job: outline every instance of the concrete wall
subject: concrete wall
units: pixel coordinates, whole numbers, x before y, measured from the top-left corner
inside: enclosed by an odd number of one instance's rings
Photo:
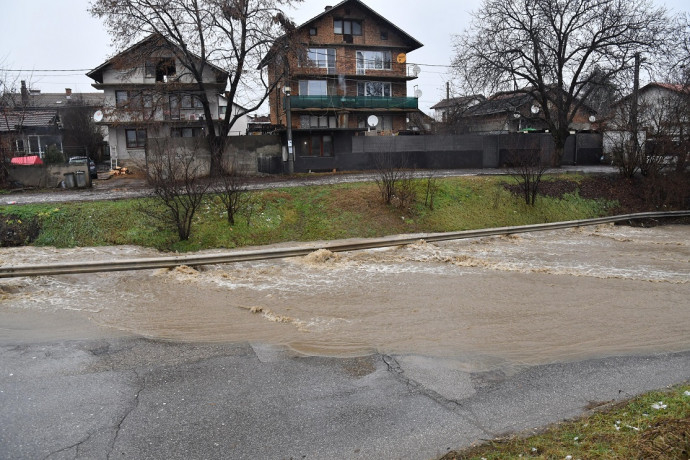
[[[496,135],[480,135],[476,134],[420,136],[352,136],[351,132],[333,131],[334,156],[295,156],[295,172],[351,171],[375,169],[377,156],[382,153],[391,153],[393,161],[411,168],[428,169],[498,168],[506,165],[515,151],[532,150],[540,153],[544,161],[550,162],[555,152],[553,140],[549,134],[525,134],[519,133]],[[283,155],[283,141],[276,135],[228,137],[224,158],[236,158],[242,168],[251,174],[284,172],[286,164]],[[562,164],[598,164],[602,154],[602,134],[582,134],[568,137]],[[195,153],[200,174],[207,174],[210,168],[210,155],[202,139],[167,138],[162,141],[170,148],[182,148]],[[149,149],[154,145],[155,140],[150,140]]]
[[[282,149],[280,136],[274,135],[263,135],[259,136],[233,136],[228,138],[224,155],[224,159],[229,156],[237,158],[239,164],[251,174],[255,174],[259,172],[280,172],[278,171],[263,171],[261,165],[275,163],[275,158],[280,158],[282,162]]]
[[[261,172],[274,173],[282,172],[282,164],[278,170],[276,166],[282,163],[280,136],[264,135],[262,136],[236,136],[228,137],[223,157],[224,161],[231,161],[236,159],[240,168],[253,175]],[[163,138],[159,139],[150,139],[147,147],[150,157],[155,149],[179,150],[180,153],[193,154],[195,158],[194,166],[198,175],[203,176],[208,174],[210,170],[211,158],[205,139],[201,138]],[[142,152],[142,158],[137,158],[135,166],[144,169],[146,162],[146,153]],[[267,165],[273,165],[270,169]]]
[[[84,181],[87,187],[91,187],[91,181],[87,165],[38,165],[34,166],[9,166],[9,175],[10,181],[29,187],[37,187],[46,188],[59,187],[65,179],[64,175],[68,173],[73,173],[82,172]]]

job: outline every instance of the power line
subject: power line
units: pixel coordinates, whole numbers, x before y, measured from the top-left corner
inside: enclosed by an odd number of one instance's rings
[[[0,68],[0,71],[11,72],[75,72],[90,71],[94,69],[4,69]]]

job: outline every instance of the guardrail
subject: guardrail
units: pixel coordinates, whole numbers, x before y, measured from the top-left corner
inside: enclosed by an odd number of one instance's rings
[[[690,210],[686,211],[648,212],[572,221],[465,231],[409,235],[400,235],[370,239],[350,243],[306,244],[300,247],[245,251],[237,251],[221,254],[179,256],[98,262],[80,262],[38,265],[0,266],[0,278],[105,272],[165,268],[171,268],[182,265],[195,266],[232,263],[248,261],[304,256],[318,249],[326,249],[332,252],[342,252],[405,245],[422,240],[432,242],[551,230],[638,220],[690,217]]]

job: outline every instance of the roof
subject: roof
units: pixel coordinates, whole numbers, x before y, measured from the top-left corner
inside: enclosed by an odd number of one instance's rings
[[[465,116],[483,116],[514,112],[525,106],[535,104],[536,100],[535,95],[530,92],[530,87],[521,90],[501,92],[494,94],[486,100],[470,107]],[[582,103],[578,108],[591,113],[596,112],[586,104]]]
[[[28,96],[28,104],[24,105],[22,101],[22,97],[20,93],[5,93],[1,99],[10,107],[35,108],[47,109],[60,108],[71,105],[94,107],[100,107],[104,105],[104,92],[84,93],[76,93],[72,92],[70,96],[66,93],[43,93],[31,91]]]
[[[103,63],[86,74],[86,75],[99,83],[103,83],[103,72],[105,68],[115,63],[122,56],[132,52],[138,48],[151,44],[155,40],[163,40],[170,47],[180,49],[180,47],[172,42],[164,36],[157,33],[153,33],[119,53],[118,53]],[[222,75],[226,81],[229,75],[227,71],[220,68],[207,61],[206,64],[217,73]],[[193,53],[191,53],[196,59],[201,60],[201,57]]]
[[[655,88],[659,88],[665,90],[677,93],[681,93],[690,94],[690,85],[672,84],[668,83],[656,82],[651,82],[639,89],[640,93],[649,91]],[[612,104],[614,108],[623,104],[632,99],[633,93],[624,96]]]
[[[409,51],[412,51],[422,47],[422,43],[415,39],[403,30],[359,0],[345,0],[325,10],[318,15],[310,19],[298,27],[298,29],[304,28],[313,22],[331,13],[335,10],[347,4],[352,3],[365,10],[370,14],[376,17],[387,24],[392,29],[398,32],[405,40],[409,41],[411,47]]]
[[[472,96],[466,96],[456,97],[448,99],[444,99],[436,104],[430,108],[436,110],[455,107],[462,106],[466,106],[474,100],[482,101],[486,99],[480,95],[474,95]]]
[[[675,92],[682,93],[690,93],[690,85],[672,84],[668,83],[656,82],[651,82],[639,90],[641,91],[650,89],[655,87]]]
[[[333,6],[329,7],[319,14],[313,17],[302,24],[296,27],[296,30],[306,29],[310,24],[330,14],[335,10],[350,3],[353,3],[381,21],[385,23],[389,27],[399,33],[403,39],[409,42],[409,48],[408,52],[413,51],[423,46],[423,44],[411,36],[403,30],[359,0],[345,0]],[[270,51],[262,59],[258,67],[261,68],[267,64],[270,57],[274,51],[275,45],[286,38],[287,34],[284,34],[276,39]]]
[[[45,127],[55,125],[55,121],[57,116],[57,111],[53,110],[42,111],[26,110],[8,110],[4,112],[0,112],[0,132],[7,132],[16,131],[20,127]]]
[[[525,105],[532,103],[534,99],[532,95],[521,92],[512,92],[508,93],[498,93],[492,96],[488,99],[470,108],[467,115],[474,116],[488,115],[508,112],[512,112],[516,109]]]

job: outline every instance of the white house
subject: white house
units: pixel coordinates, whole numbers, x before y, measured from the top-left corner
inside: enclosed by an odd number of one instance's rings
[[[151,35],[105,62],[86,74],[96,82],[91,86],[104,91],[105,101],[103,110],[95,115],[97,123],[108,126],[111,158],[120,161],[144,159],[146,138],[184,137],[203,137],[210,126],[201,100],[208,100],[209,111],[217,132],[227,109],[227,101],[224,94],[228,79],[228,72],[209,63],[204,67],[202,75],[205,91],[201,91],[195,77],[175,56],[176,46],[159,35]],[[246,134],[247,120],[245,115],[234,124],[229,135]],[[240,106],[234,105],[235,111],[243,110]]]
[[[639,89],[638,103],[637,132],[638,142],[643,148],[643,152],[667,155],[679,152],[667,152],[669,141],[673,151],[673,145],[687,138],[690,128],[688,117],[690,113],[690,90],[687,86],[663,83],[652,82]],[[632,95],[628,95],[616,103],[609,114],[604,133],[604,153],[612,157],[616,150],[629,143],[633,140],[631,119],[632,103]]]

